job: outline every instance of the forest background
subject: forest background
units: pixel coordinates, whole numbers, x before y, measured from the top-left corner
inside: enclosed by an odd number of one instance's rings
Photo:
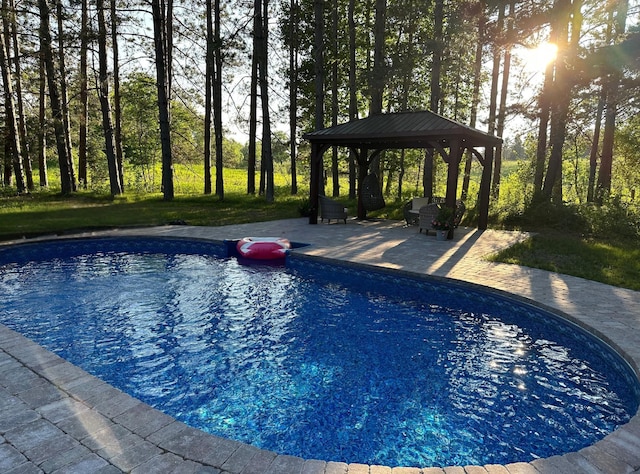
[[[177,192],[212,194],[225,201],[225,186],[233,169],[244,170],[245,192],[272,202],[280,192],[296,195],[307,193],[309,150],[302,133],[377,113],[427,109],[504,138],[505,144],[494,160],[491,211],[504,222],[542,207],[579,207],[582,214],[604,216],[602,226],[624,227],[637,234],[640,223],[636,194],[640,181],[640,136],[639,93],[640,43],[638,2],[634,0],[473,1],[465,0],[267,1],[174,0],[126,1],[3,0],[0,58],[3,92],[2,181],[5,193],[31,194],[40,186],[68,196],[86,189],[116,197],[125,193],[161,193],[164,200],[171,201]],[[386,152],[375,165],[384,193],[396,203],[416,195],[444,195],[443,161],[421,151]],[[326,194],[355,199],[357,164],[347,150],[333,150],[326,166]],[[479,181],[463,178],[459,188],[468,208],[473,210]],[[460,165],[471,178],[477,167],[470,154]],[[284,186],[276,188],[276,174],[286,175]]]

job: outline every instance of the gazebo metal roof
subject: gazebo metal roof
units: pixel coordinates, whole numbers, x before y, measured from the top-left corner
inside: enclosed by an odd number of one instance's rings
[[[341,146],[379,148],[432,148],[434,143],[444,147],[449,147],[451,140],[458,140],[464,147],[485,146],[495,147],[503,143],[500,138],[447,118],[430,111],[417,111],[385,114],[377,114],[361,119],[304,134],[303,137],[313,143]]]

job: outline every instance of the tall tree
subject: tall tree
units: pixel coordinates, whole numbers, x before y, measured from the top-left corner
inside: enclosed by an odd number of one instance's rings
[[[213,105],[212,101],[214,72],[215,65],[214,60],[214,43],[213,8],[213,0],[208,0],[205,2],[206,18],[206,38],[205,61],[205,82],[204,137],[204,194],[208,195],[212,193],[212,186],[211,169],[212,165],[211,154],[212,145],[211,140]]]
[[[295,196],[298,192],[297,177],[297,165],[296,161],[297,155],[298,100],[299,54],[300,45],[299,42],[299,27],[298,23],[299,9],[299,5],[298,0],[290,0],[289,8],[290,12],[290,17],[288,31],[289,39],[289,128],[290,142],[291,194]]]
[[[116,159],[117,173],[120,191],[124,191],[124,154],[122,144],[122,113],[120,87],[120,56],[118,42],[118,27],[119,19],[117,9],[117,0],[110,0],[111,42],[113,65],[113,101],[114,105],[113,110],[113,135]]]
[[[160,136],[162,156],[162,189],[164,200],[174,200],[173,165],[171,142],[170,107],[170,99],[172,50],[171,46],[172,36],[171,32],[172,0],[152,0],[152,7],[154,31],[154,42],[156,69],[156,80],[158,103],[158,112],[160,128]]]
[[[66,50],[64,42],[65,38],[64,29],[64,20],[66,13],[61,0],[56,0],[56,10],[58,41],[58,48],[57,50],[59,75],[60,93],[65,142],[67,149],[67,156],[69,160],[68,166],[70,171],[73,190],[76,191],[76,182],[74,166],[72,158],[72,145],[70,123],[70,116],[67,81],[66,56]]]
[[[256,155],[257,109],[258,93],[259,47],[259,41],[257,32],[261,30],[262,16],[261,0],[254,0],[253,33],[253,53],[251,57],[250,109],[249,114],[249,132],[248,155],[248,171],[247,194],[255,194],[256,190],[255,182],[256,164]]]
[[[2,76],[5,95],[6,130],[7,143],[11,143],[11,150],[13,166],[17,189],[19,193],[28,192],[25,180],[21,140],[18,128],[17,114],[13,91],[13,81],[9,59],[6,34],[8,18],[7,17],[7,10],[3,8],[2,17],[2,21],[3,25],[0,29],[0,67],[2,71]]]
[[[260,34],[259,49],[260,53],[259,70],[260,93],[262,108],[262,127],[261,168],[263,176],[265,176],[266,182],[265,197],[267,202],[273,202],[275,195],[273,155],[272,152],[271,127],[269,104],[268,63],[268,0],[262,0],[262,19],[260,27],[261,32]]]
[[[319,130],[324,128],[324,37],[324,2],[321,0],[314,0],[314,44],[313,48],[314,70],[314,87],[315,101],[314,103],[315,129]]]
[[[499,103],[496,120],[496,135],[502,137],[505,129],[506,113],[506,105],[508,93],[511,62],[511,53],[512,45],[515,20],[515,0],[511,0],[509,4],[509,14],[507,18],[507,26],[504,35],[505,39],[501,45],[503,52],[502,75],[500,91]],[[498,199],[502,170],[502,147],[498,147],[495,152],[494,161],[494,170],[492,184],[492,194],[495,199]]]
[[[49,20],[51,14],[51,10],[47,0],[38,0],[38,5],[40,17],[39,36],[42,56],[45,65],[51,111],[59,163],[61,186],[61,192],[66,195],[71,194],[75,189],[75,185],[71,158],[67,144],[67,133],[65,129],[64,112],[61,102],[53,55],[51,32]]]
[[[338,29],[339,31],[338,20],[339,4],[338,0],[332,0],[331,11],[331,32],[330,36],[331,54],[332,58],[331,63],[331,126],[338,126],[339,110],[339,103],[338,92],[339,88],[338,63],[339,62],[338,55]],[[331,168],[332,182],[332,194],[335,198],[340,195],[339,164],[338,161],[338,147],[334,146],[332,149]]]
[[[122,194],[122,190],[115,148],[115,140],[113,132],[109,91],[109,77],[107,61],[107,28],[105,16],[105,9],[104,0],[96,0],[97,15],[98,21],[98,38],[97,38],[99,53],[99,85],[98,89],[102,115],[102,120],[105,143],[105,152],[107,159],[111,196]]]
[[[214,0],[214,68],[213,85],[214,89],[213,94],[214,124],[216,159],[216,194],[220,200],[224,200],[223,157],[223,132],[222,101],[222,79],[223,57],[223,48],[221,30],[221,9],[220,0]]]
[[[550,136],[549,143],[551,150],[542,193],[545,199],[551,199],[558,204],[562,203],[562,155],[566,134],[566,130],[571,96],[575,81],[573,68],[577,54],[577,49],[582,23],[582,16],[580,12],[581,0],[556,0],[554,7],[554,22],[551,27],[556,31],[556,38],[558,49],[558,54],[555,63],[555,69],[550,124]]]
[[[11,40],[13,47],[13,62],[15,73],[15,91],[17,111],[17,120],[18,130],[21,142],[21,157],[25,173],[27,189],[32,190],[34,189],[33,173],[27,138],[27,130],[24,106],[23,101],[22,73],[21,60],[22,54],[17,29],[15,4],[14,0],[9,0],[8,5],[8,25],[10,30]]]
[[[38,81],[39,85],[38,106],[38,134],[37,132],[38,153],[39,183],[41,187],[49,187],[48,179],[46,154],[47,148],[47,119],[46,115],[47,105],[46,97],[47,93],[47,80],[45,67],[44,54],[42,49],[38,55]]]
[[[598,174],[596,193],[596,202],[602,205],[603,199],[611,192],[611,187],[613,160],[614,138],[619,97],[620,97],[619,87],[621,78],[621,72],[617,67],[610,71],[606,78],[603,86],[606,92],[605,107],[605,119],[603,135],[602,152],[601,162]],[[613,39],[615,43],[625,33],[626,27],[626,21],[628,9],[628,0],[618,0],[616,10],[613,28]]]
[[[385,64],[385,37],[386,15],[386,0],[375,0],[375,14],[374,37],[373,68],[371,72],[370,95],[370,114],[378,114],[382,112],[383,106],[383,100],[386,71]]]
[[[478,24],[477,29],[477,38],[474,57],[473,78],[473,84],[469,124],[470,126],[475,128],[480,97],[480,89],[482,70],[483,50],[486,34],[485,29],[486,25],[485,2],[481,0],[477,5],[476,10],[472,10],[470,13],[476,12]],[[468,149],[465,163],[461,196],[463,201],[467,199],[470,181],[473,158],[473,154]]]
[[[356,72],[357,65],[356,62],[356,38],[355,9],[355,0],[349,0],[348,9],[349,52],[349,71],[348,75],[349,95],[349,104],[348,108],[350,121],[358,119],[358,110]],[[349,198],[354,200],[356,196],[357,162],[354,151],[350,149],[349,154]]]
[[[81,5],[80,40],[80,44],[79,95],[80,99],[79,120],[78,170],[78,179],[80,186],[86,189],[88,185],[87,165],[88,113],[88,51],[90,40],[88,9],[88,0],[82,0]]]

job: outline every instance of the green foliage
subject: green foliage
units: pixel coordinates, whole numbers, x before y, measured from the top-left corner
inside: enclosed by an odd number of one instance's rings
[[[145,73],[133,73],[121,84],[122,110],[123,148],[127,163],[142,169],[137,175],[147,186],[148,171],[160,158],[160,149],[157,113],[157,93],[154,79]]]
[[[301,217],[309,217],[311,212],[311,207],[309,198],[305,198],[300,201],[300,203],[298,209],[298,211]]]
[[[640,238],[640,217],[639,208],[624,202],[618,197],[606,199],[602,206],[590,204],[579,206],[573,206],[576,213],[582,218],[586,225],[585,233],[593,235],[629,238]]]
[[[634,199],[640,189],[640,155],[637,150],[640,150],[640,115],[635,115],[619,126],[616,132],[616,156],[613,165],[613,172],[616,179],[613,183],[616,192],[630,200]]]
[[[602,206],[591,204],[575,204],[558,206],[548,202],[541,202],[529,205],[521,212],[514,212],[504,216],[502,220],[502,225],[509,228],[519,228],[527,230],[554,230],[576,235],[595,236],[602,238],[640,238],[640,215],[638,208],[624,203],[619,199],[608,199]]]
[[[433,221],[432,225],[433,229],[440,230],[448,230],[453,227],[454,213],[454,209],[450,208],[446,206],[441,206],[439,211],[436,217]]]

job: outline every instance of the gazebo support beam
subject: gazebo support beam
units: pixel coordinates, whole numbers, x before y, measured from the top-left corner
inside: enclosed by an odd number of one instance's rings
[[[478,199],[478,230],[486,230],[488,226],[488,215],[490,199],[491,183],[493,169],[494,147],[486,147],[481,180]]]
[[[447,185],[446,190],[445,205],[450,208],[455,209],[457,196],[457,187],[459,172],[459,165],[462,158],[464,149],[459,140],[452,140],[450,145],[447,175]],[[448,235],[449,240],[453,238],[453,229],[450,229]]]
[[[329,145],[315,143],[311,143],[310,177],[310,194],[309,199],[310,205],[309,224],[317,224],[319,205],[319,196],[321,188],[323,165],[323,157],[324,153],[329,147]]]

